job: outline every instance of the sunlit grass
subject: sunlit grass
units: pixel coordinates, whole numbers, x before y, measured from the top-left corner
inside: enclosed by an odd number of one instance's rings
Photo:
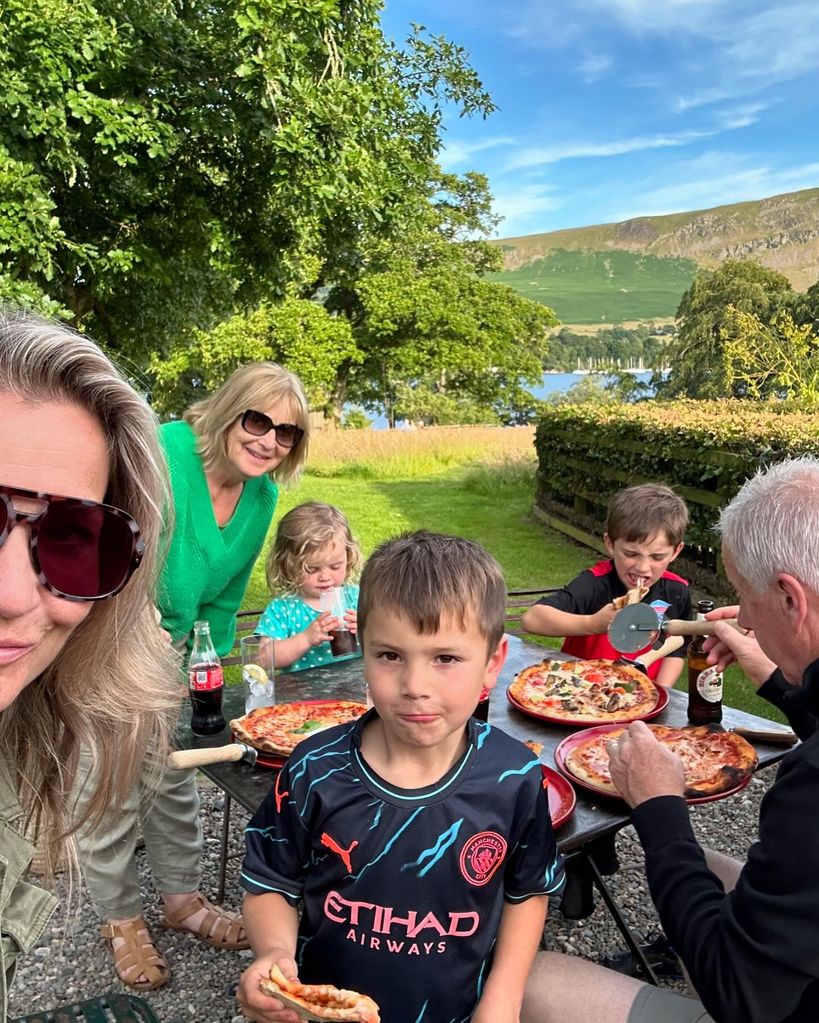
[[[535,469],[534,428],[529,426],[509,428],[475,426],[471,427],[437,427],[409,430],[347,430],[325,429],[316,431],[311,439],[309,458],[309,473],[313,476],[378,480],[420,478],[426,478],[446,473],[454,468],[474,464],[518,462]]]

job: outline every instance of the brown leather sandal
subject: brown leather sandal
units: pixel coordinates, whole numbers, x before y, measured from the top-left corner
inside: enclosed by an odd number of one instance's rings
[[[125,985],[138,991],[152,991],[165,985],[170,981],[171,973],[169,965],[156,947],[143,917],[139,916],[121,923],[106,923],[101,926],[100,933],[107,942],[113,958],[115,970],[119,978]],[[125,943],[115,949],[114,938],[122,938]],[[130,979],[144,976],[147,980]]]
[[[250,945],[245,933],[241,915],[232,913],[210,903],[201,893],[197,893],[176,912],[172,913],[165,909],[161,925],[171,930],[186,932],[203,941],[219,949],[248,949]],[[195,930],[185,926],[182,922],[203,908],[208,911]]]

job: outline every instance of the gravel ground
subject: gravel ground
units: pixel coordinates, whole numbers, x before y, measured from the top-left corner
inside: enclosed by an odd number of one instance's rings
[[[251,952],[218,951],[184,934],[162,930],[158,926],[160,903],[148,875],[144,853],[139,853],[147,920],[174,973],[168,987],[144,995],[161,1023],[243,1023],[233,996],[238,977],[250,961]],[[12,1017],[113,991],[127,990],[116,978],[108,952],[98,934],[98,920],[86,896],[78,916],[67,923],[59,908],[39,947],[20,964],[9,1010]],[[744,792],[724,800],[691,808],[699,840],[729,855],[743,858],[748,845],[754,840],[760,800],[776,773],[769,769],[753,779]],[[621,865],[619,873],[607,880],[632,929],[645,935],[657,927],[657,918],[647,893],[641,850],[631,827],[618,834],[617,847]],[[582,921],[569,921],[555,908],[545,929],[546,947],[595,959],[624,945],[618,931],[598,897],[595,913]],[[215,900],[218,869],[219,838],[223,804],[222,793],[200,776],[205,843],[204,894]],[[242,899],[237,881],[237,860],[229,862],[226,901],[228,908],[239,908]],[[234,803],[232,851],[240,851],[242,812]]]

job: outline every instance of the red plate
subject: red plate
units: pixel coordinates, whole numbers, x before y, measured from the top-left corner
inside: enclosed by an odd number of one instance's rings
[[[545,779],[548,783],[547,794],[551,821],[553,828],[557,828],[568,820],[574,812],[576,801],[576,794],[570,782],[551,768],[542,764],[541,768]]]
[[[257,750],[256,766],[274,769],[280,769],[290,754],[277,754],[269,751]],[[315,708],[341,702],[356,704],[356,701],[327,698],[326,699],[295,701],[287,704],[279,704],[275,706],[287,706],[293,708],[300,708],[304,707]],[[304,739],[314,734],[322,729],[317,729],[309,733],[305,733]],[[231,741],[237,741],[235,736],[231,731]],[[357,704],[365,710],[365,704]],[[340,725],[345,722],[336,722]],[[348,720],[356,720],[355,717]],[[326,727],[335,727],[331,725]]]
[[[566,758],[573,749],[584,740],[622,727],[622,723],[611,723],[584,729],[567,736],[559,743],[554,752],[555,763],[559,769],[571,782],[597,794],[619,799],[623,797],[576,777],[566,765]],[[685,799],[688,804],[696,804],[714,801],[739,792],[750,783],[751,774],[737,785],[727,790],[707,796],[695,797]]]
[[[549,714],[531,709],[521,704],[508,687],[506,693],[509,701],[516,709],[533,718],[555,724],[571,727],[579,725],[585,726],[594,725],[596,721],[587,717],[575,719],[553,716]],[[669,694],[667,688],[655,686],[657,693],[657,703],[653,709],[640,715],[627,717],[613,721],[606,719],[605,724],[620,724],[629,723],[634,720],[649,720],[659,715],[667,706],[669,699]]]

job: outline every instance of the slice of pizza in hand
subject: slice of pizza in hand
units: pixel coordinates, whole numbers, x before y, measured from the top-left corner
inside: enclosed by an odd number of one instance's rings
[[[372,998],[357,992],[341,989],[331,985],[315,985],[303,984],[299,980],[286,978],[276,964],[272,966],[269,979],[262,978],[259,986],[264,993],[278,999],[287,1007],[293,1009],[303,1020],[326,1021],[344,1021],[348,1023],[380,1023],[379,1007]]]

